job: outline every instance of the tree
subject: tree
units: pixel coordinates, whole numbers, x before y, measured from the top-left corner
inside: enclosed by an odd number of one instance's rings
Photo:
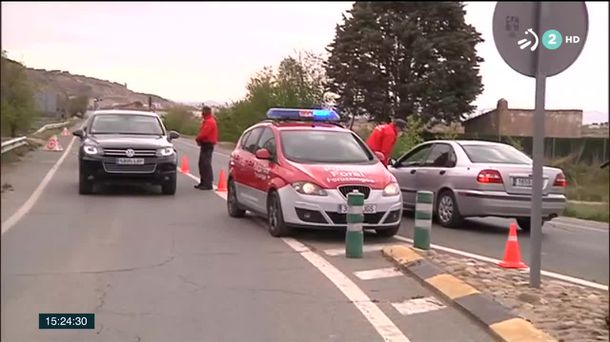
[[[2,51],[0,76],[0,116],[3,133],[8,133],[12,137],[16,137],[17,133],[27,131],[38,114],[36,111],[32,88],[28,81],[24,65],[6,58],[6,52]]]
[[[226,108],[219,110],[217,114],[220,139],[228,141],[235,141],[246,128],[264,119],[268,109],[274,107],[311,108],[318,108],[322,106],[324,101],[324,70],[321,57],[309,53],[295,57],[287,57],[282,60],[276,70],[268,67],[264,68],[250,79],[246,88],[248,92],[245,98]]]
[[[483,40],[475,28],[464,21],[464,5],[459,2],[356,2],[340,24],[336,26],[336,36],[327,49],[330,55],[325,67],[328,80],[326,84],[327,90],[338,95],[338,106],[341,111],[351,115],[367,115],[375,121],[386,121],[393,117],[405,118],[413,114],[428,124],[440,122],[447,123],[458,121],[475,108],[471,104],[483,90],[478,64],[484,60],[476,55],[475,45]]]

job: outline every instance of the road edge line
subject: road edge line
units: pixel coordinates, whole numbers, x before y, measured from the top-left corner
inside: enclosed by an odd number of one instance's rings
[[[401,245],[385,247],[381,253],[402,270],[417,279],[422,285],[439,294],[445,300],[465,312],[489,331],[494,336],[501,341],[508,342],[526,341],[530,342],[547,341],[557,341],[555,339],[526,320],[511,313],[510,309],[492,300],[472,286],[448,273],[440,267],[426,259],[414,248]]]
[[[21,207],[6,220],[2,222],[1,235],[4,235],[8,231],[26,215],[36,203],[48,184],[67,156],[70,151],[73,144],[77,137],[72,137],[72,139],[64,151],[63,155],[59,159],[47,173],[41,182],[27,200],[21,206]]]

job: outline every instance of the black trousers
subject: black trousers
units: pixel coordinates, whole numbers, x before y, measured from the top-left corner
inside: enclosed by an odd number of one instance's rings
[[[208,143],[203,143],[200,147],[199,164],[198,162],[200,177],[200,184],[205,187],[213,187],[213,178],[212,159],[214,147],[214,144]]]

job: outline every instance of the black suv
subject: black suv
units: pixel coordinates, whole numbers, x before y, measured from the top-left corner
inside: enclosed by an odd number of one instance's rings
[[[176,150],[171,141],[180,135],[173,131],[167,132],[157,113],[142,111],[110,110],[95,111],[88,119],[86,126],[72,133],[81,139],[79,154],[79,194],[91,194],[95,183],[118,182],[142,182],[157,185],[161,185],[163,194],[172,195],[176,193],[177,175],[177,157]]]

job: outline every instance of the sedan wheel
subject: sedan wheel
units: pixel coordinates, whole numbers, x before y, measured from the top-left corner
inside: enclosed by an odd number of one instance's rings
[[[245,216],[246,211],[240,208],[236,193],[235,184],[232,180],[229,180],[228,192],[227,201],[227,208],[229,216],[233,217],[240,218]]]
[[[463,222],[463,218],[460,214],[453,193],[449,191],[444,191],[439,194],[437,205],[437,210],[436,215],[438,219],[440,224],[445,227],[455,227],[459,225]]]

